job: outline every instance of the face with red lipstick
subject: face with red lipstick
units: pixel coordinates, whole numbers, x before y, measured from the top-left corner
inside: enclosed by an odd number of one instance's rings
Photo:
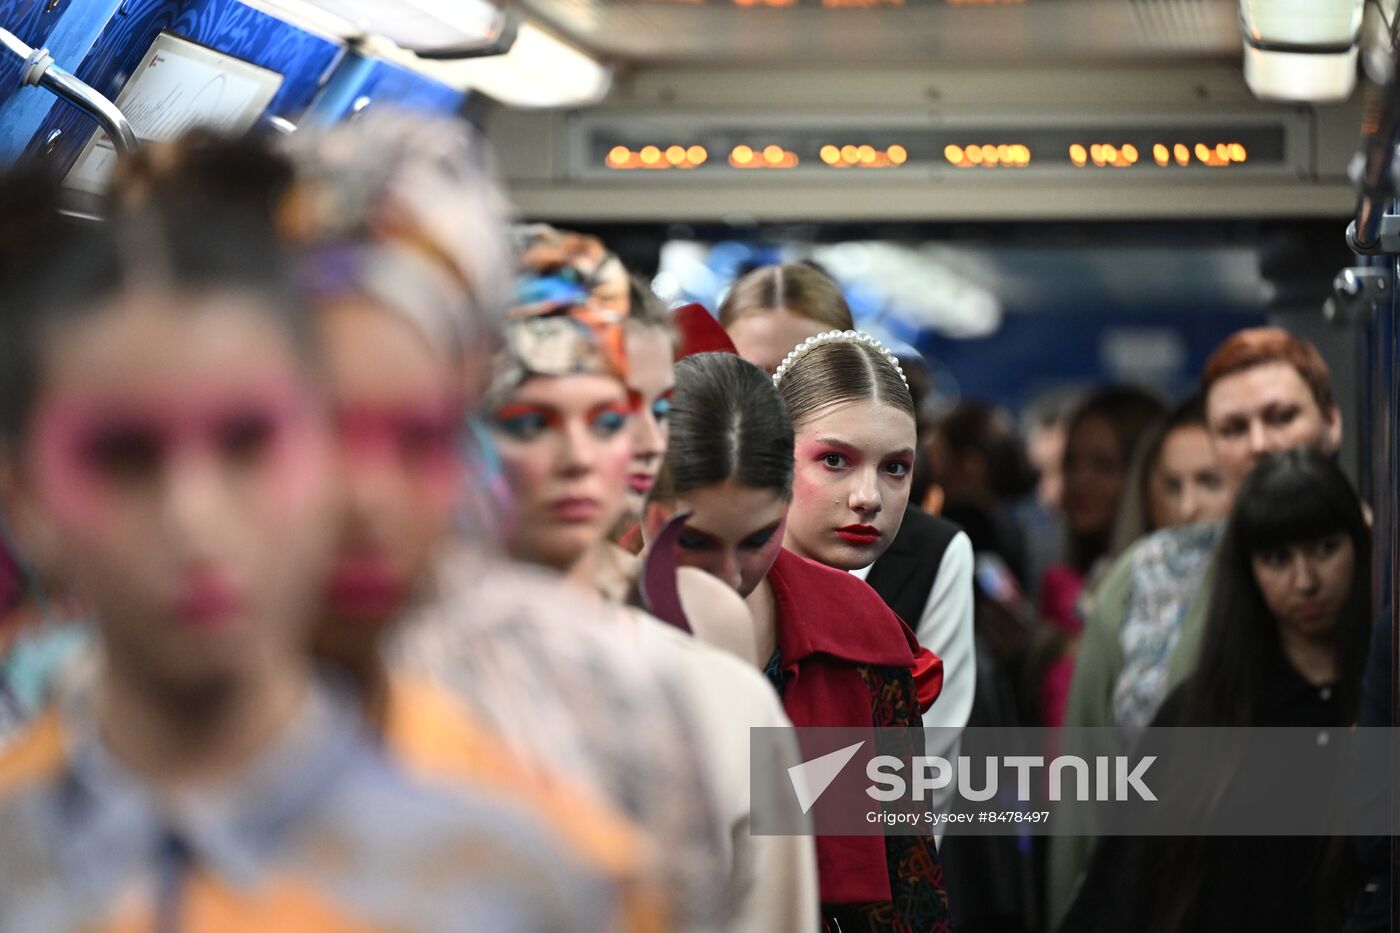
[[[908,501],[916,438],[914,421],[905,411],[878,400],[863,399],[840,403],[821,410],[796,428],[794,495],[786,529],[785,546],[796,553],[833,567],[850,570],[870,565],[888,548],[902,521]]]
[[[660,469],[668,446],[671,400],[675,385],[671,337],[664,329],[634,324],[626,329],[626,353],[628,361],[627,384],[637,404],[637,410],[631,422],[632,458],[627,477],[627,501],[630,513],[640,517]]]
[[[331,625],[348,630],[385,624],[395,618],[429,575],[434,554],[449,531],[462,480],[457,442],[463,417],[452,366],[407,319],[364,298],[348,297],[325,303],[318,309],[317,328],[335,413],[340,455],[340,543],[325,594]]]
[[[532,377],[523,381],[491,415],[492,430],[518,513],[517,525],[508,536],[508,547],[515,558],[567,571],[604,539],[625,512],[624,488],[633,455],[629,422],[635,405],[625,385],[615,377],[590,374]]]
[[[301,645],[311,614],[315,578],[323,568],[329,543],[329,445],[320,407],[306,388],[303,364],[283,323],[251,297],[216,293],[144,294],[119,297],[49,332],[40,359],[39,393],[29,424],[17,477],[16,531],[40,561],[87,603],[100,623],[110,666],[168,689],[196,689],[286,657],[293,643]]]

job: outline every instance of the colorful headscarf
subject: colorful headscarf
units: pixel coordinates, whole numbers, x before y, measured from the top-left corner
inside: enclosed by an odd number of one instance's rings
[[[483,146],[461,122],[381,111],[321,133],[299,133],[290,139],[287,150],[296,165],[296,181],[280,206],[278,221],[285,236],[299,251],[300,275],[310,296],[360,293],[403,315],[426,335],[432,345],[452,354],[498,333],[511,295],[510,270],[514,267],[508,235],[508,205],[494,178]]]
[[[509,321],[506,327],[504,346],[497,359],[489,397],[498,402],[509,396],[521,383],[534,376],[603,375],[626,381],[626,365],[624,337],[620,323],[597,323],[566,311]]]
[[[522,249],[514,301],[508,315],[504,345],[495,368],[490,397],[500,400],[531,376],[603,375],[625,380],[627,371],[624,330],[627,313],[597,306],[589,299],[599,273],[616,258],[596,238],[554,230],[547,227],[532,227],[516,232]]]

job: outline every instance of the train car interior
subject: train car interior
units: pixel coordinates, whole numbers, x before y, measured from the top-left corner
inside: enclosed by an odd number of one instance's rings
[[[1392,634],[1400,624],[1398,327],[1400,90],[1397,0],[0,0],[0,170],[37,165],[62,177],[64,213],[77,226],[106,224],[108,180],[124,158],[197,128],[270,140],[298,139],[397,111],[456,120],[485,138],[521,233],[550,227],[598,238],[662,309],[698,304],[716,316],[742,277],[773,264],[808,265],[837,284],[855,322],[917,375],[918,437],[974,403],[996,411],[1027,451],[1042,422],[1059,424],[1099,387],[1133,385],[1166,406],[1196,393],[1218,347],[1245,328],[1277,327],[1320,352],[1344,429],[1336,461],[1364,501],[1372,533],[1367,618]],[[1021,849],[965,851],[949,860],[948,893],[955,929],[984,933],[1034,933],[1058,928],[1074,891],[1055,893],[1054,846],[1022,838]],[[1383,879],[1400,871],[1400,847],[1387,837],[1373,853],[1372,925],[1345,929],[1400,931],[1400,903]],[[1383,725],[1394,725],[1400,662],[1391,636],[1373,664],[1386,684]],[[988,591],[1007,567],[976,540],[978,585]],[[936,482],[955,494],[956,457],[945,450]],[[819,930],[850,930],[826,907]],[[1015,566],[1028,597],[1050,598]],[[1002,871],[1001,889],[978,879]]]

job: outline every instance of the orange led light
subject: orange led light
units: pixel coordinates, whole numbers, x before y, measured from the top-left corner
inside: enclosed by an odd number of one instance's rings
[[[1176,162],[1181,166],[1187,166],[1190,161],[1190,152],[1187,146],[1181,143],[1177,143],[1173,148],[1173,154]]]
[[[697,168],[708,160],[708,151],[702,146],[673,144],[663,148],[651,144],[635,151],[623,145],[614,146],[609,150],[604,162],[607,168],[615,170],[645,169],[655,171],[676,169],[687,170]]]
[[[1170,158],[1170,153],[1168,149],[1164,144],[1159,143],[1153,145],[1153,157],[1157,165],[1165,167],[1169,164]]]
[[[820,158],[828,165],[837,168],[886,169],[901,166],[909,160],[908,149],[899,145],[892,145],[882,151],[869,144],[856,145],[850,144],[839,147],[829,144],[823,146],[819,151]],[[958,158],[962,158],[962,150],[956,148]]]
[[[961,147],[955,144],[947,144],[943,151],[945,160],[956,168],[985,167],[991,168],[1000,167],[1023,168],[1031,162],[1031,150],[1023,144],[1003,144],[977,144]],[[907,158],[907,151],[903,156]]]
[[[1089,159],[1089,155],[1084,146],[1076,143],[1069,146],[1069,152],[1070,158],[1073,164],[1078,167],[1084,167]]]
[[[1132,165],[1138,162],[1140,155],[1138,149],[1131,144],[1125,144],[1121,150],[1121,155],[1128,165]]]
[[[1228,147],[1230,159],[1235,162],[1242,163],[1247,161],[1247,152],[1244,146],[1238,143],[1231,143]]]
[[[750,146],[741,144],[732,149],[729,156],[729,164],[735,168],[748,169],[787,169],[796,167],[800,162],[796,154],[778,145],[770,144],[757,151]]]

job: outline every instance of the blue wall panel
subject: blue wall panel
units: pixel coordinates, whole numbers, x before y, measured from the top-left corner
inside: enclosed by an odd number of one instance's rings
[[[266,112],[295,121],[316,95],[323,80],[343,51],[336,42],[307,32],[233,0],[123,0],[75,70],[76,75],[113,100],[158,34],[164,30],[285,76],[284,81]],[[39,154],[51,129],[63,131],[57,145],[46,159],[62,172],[70,168],[95,126],[89,118],[63,102],[53,101],[35,131],[27,135],[24,155]],[[46,93],[35,89],[26,89],[24,93]],[[11,132],[7,121],[4,133]]]
[[[59,0],[51,9],[47,9],[47,0],[0,0],[0,25],[34,48],[48,48],[60,67],[71,68],[87,51],[99,31],[115,10],[118,0],[75,0]],[[0,60],[0,164],[8,163],[20,154],[54,100],[45,89],[19,87],[21,61],[6,53]]]
[[[381,60],[362,57],[353,52],[348,54],[307,114],[306,125],[318,126],[332,124],[349,116],[356,101],[362,98],[370,100],[367,107],[390,106],[400,109],[444,115],[454,114],[461,110],[467,98],[466,94],[394,64]]]
[[[64,0],[61,6],[49,13],[43,12],[47,0],[0,0],[0,27],[6,28],[26,43],[36,47],[41,47],[61,15],[69,0]],[[18,88],[20,63],[13,56],[5,55],[0,60],[0,101],[10,97]]]
[[[995,334],[983,339],[959,339],[926,334],[916,344],[939,373],[950,378],[962,397],[993,402],[1017,411],[1044,391],[1070,386],[1083,387],[1115,381],[1143,381],[1141,375],[1115,371],[1101,352],[1103,337],[1113,332],[1143,330],[1170,336],[1183,351],[1178,365],[1169,371],[1153,373],[1146,385],[1176,399],[1195,391],[1198,375],[1210,353],[1229,335],[1240,328],[1267,323],[1262,314],[1221,308],[1217,311],[1185,314],[1155,311],[1140,311],[1129,317],[1111,309],[1090,309],[1069,313],[1008,314]]]

